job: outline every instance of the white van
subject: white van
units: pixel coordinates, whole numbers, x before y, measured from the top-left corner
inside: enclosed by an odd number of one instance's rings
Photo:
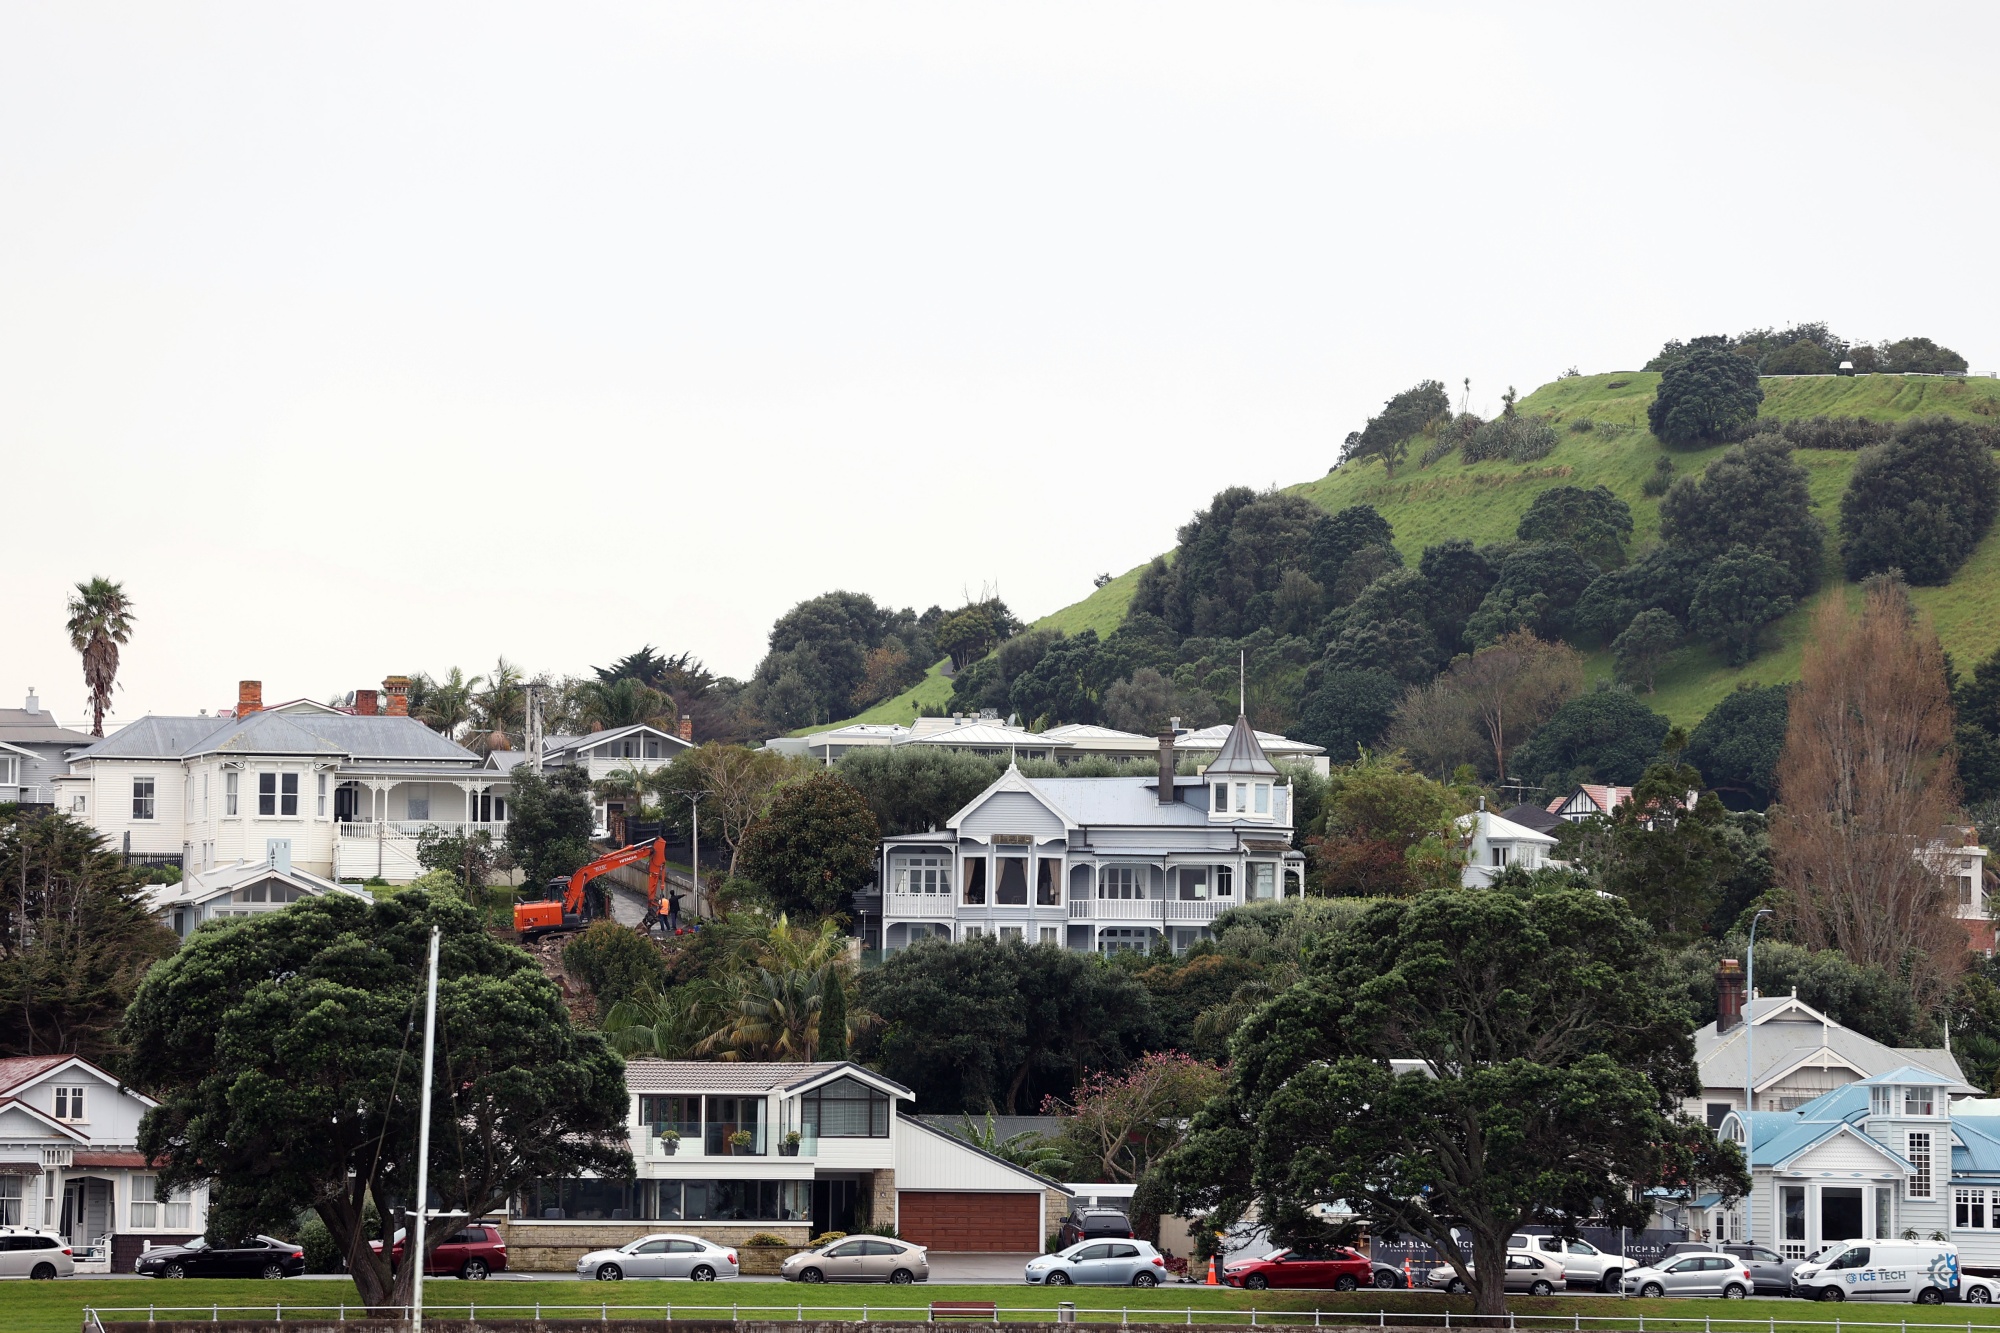
[[[1848,1299],[1930,1303],[1960,1299],[1959,1261],[1956,1247],[1950,1243],[1860,1239],[1834,1249],[1819,1260],[1800,1265],[1791,1276],[1796,1296],[1836,1301]]]

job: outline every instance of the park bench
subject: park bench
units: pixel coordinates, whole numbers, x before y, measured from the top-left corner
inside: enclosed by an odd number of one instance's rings
[[[998,1307],[995,1301],[935,1301],[930,1305],[930,1318],[932,1322],[955,1319],[997,1322]]]

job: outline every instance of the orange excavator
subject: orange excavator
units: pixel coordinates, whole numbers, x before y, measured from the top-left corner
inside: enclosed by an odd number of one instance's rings
[[[666,850],[664,841],[657,838],[612,851],[586,864],[569,877],[550,881],[544,901],[517,904],[514,910],[514,928],[523,941],[540,936],[578,930],[590,924],[585,886],[594,878],[624,866],[648,861],[647,913],[642,928],[648,930],[665,914]]]

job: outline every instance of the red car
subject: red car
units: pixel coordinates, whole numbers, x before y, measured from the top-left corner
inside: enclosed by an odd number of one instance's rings
[[[1281,1249],[1255,1259],[1238,1261],[1229,1265],[1223,1275],[1226,1285],[1256,1290],[1274,1287],[1327,1288],[1344,1291],[1374,1284],[1371,1260],[1352,1249],[1343,1247],[1326,1250]]]
[[[436,1247],[425,1270],[427,1276],[456,1276],[468,1280],[484,1280],[490,1273],[505,1271],[507,1267],[506,1245],[497,1228],[486,1224],[473,1224],[448,1237]],[[392,1264],[400,1266],[404,1254],[405,1232],[399,1228],[392,1256]],[[370,1241],[370,1249],[380,1254],[381,1241]]]

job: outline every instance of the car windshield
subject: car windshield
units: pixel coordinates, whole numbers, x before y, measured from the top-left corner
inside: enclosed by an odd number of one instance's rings
[[[198,1237],[189,1241],[184,1248],[191,1251],[209,1249],[208,1243],[205,1238]]]

